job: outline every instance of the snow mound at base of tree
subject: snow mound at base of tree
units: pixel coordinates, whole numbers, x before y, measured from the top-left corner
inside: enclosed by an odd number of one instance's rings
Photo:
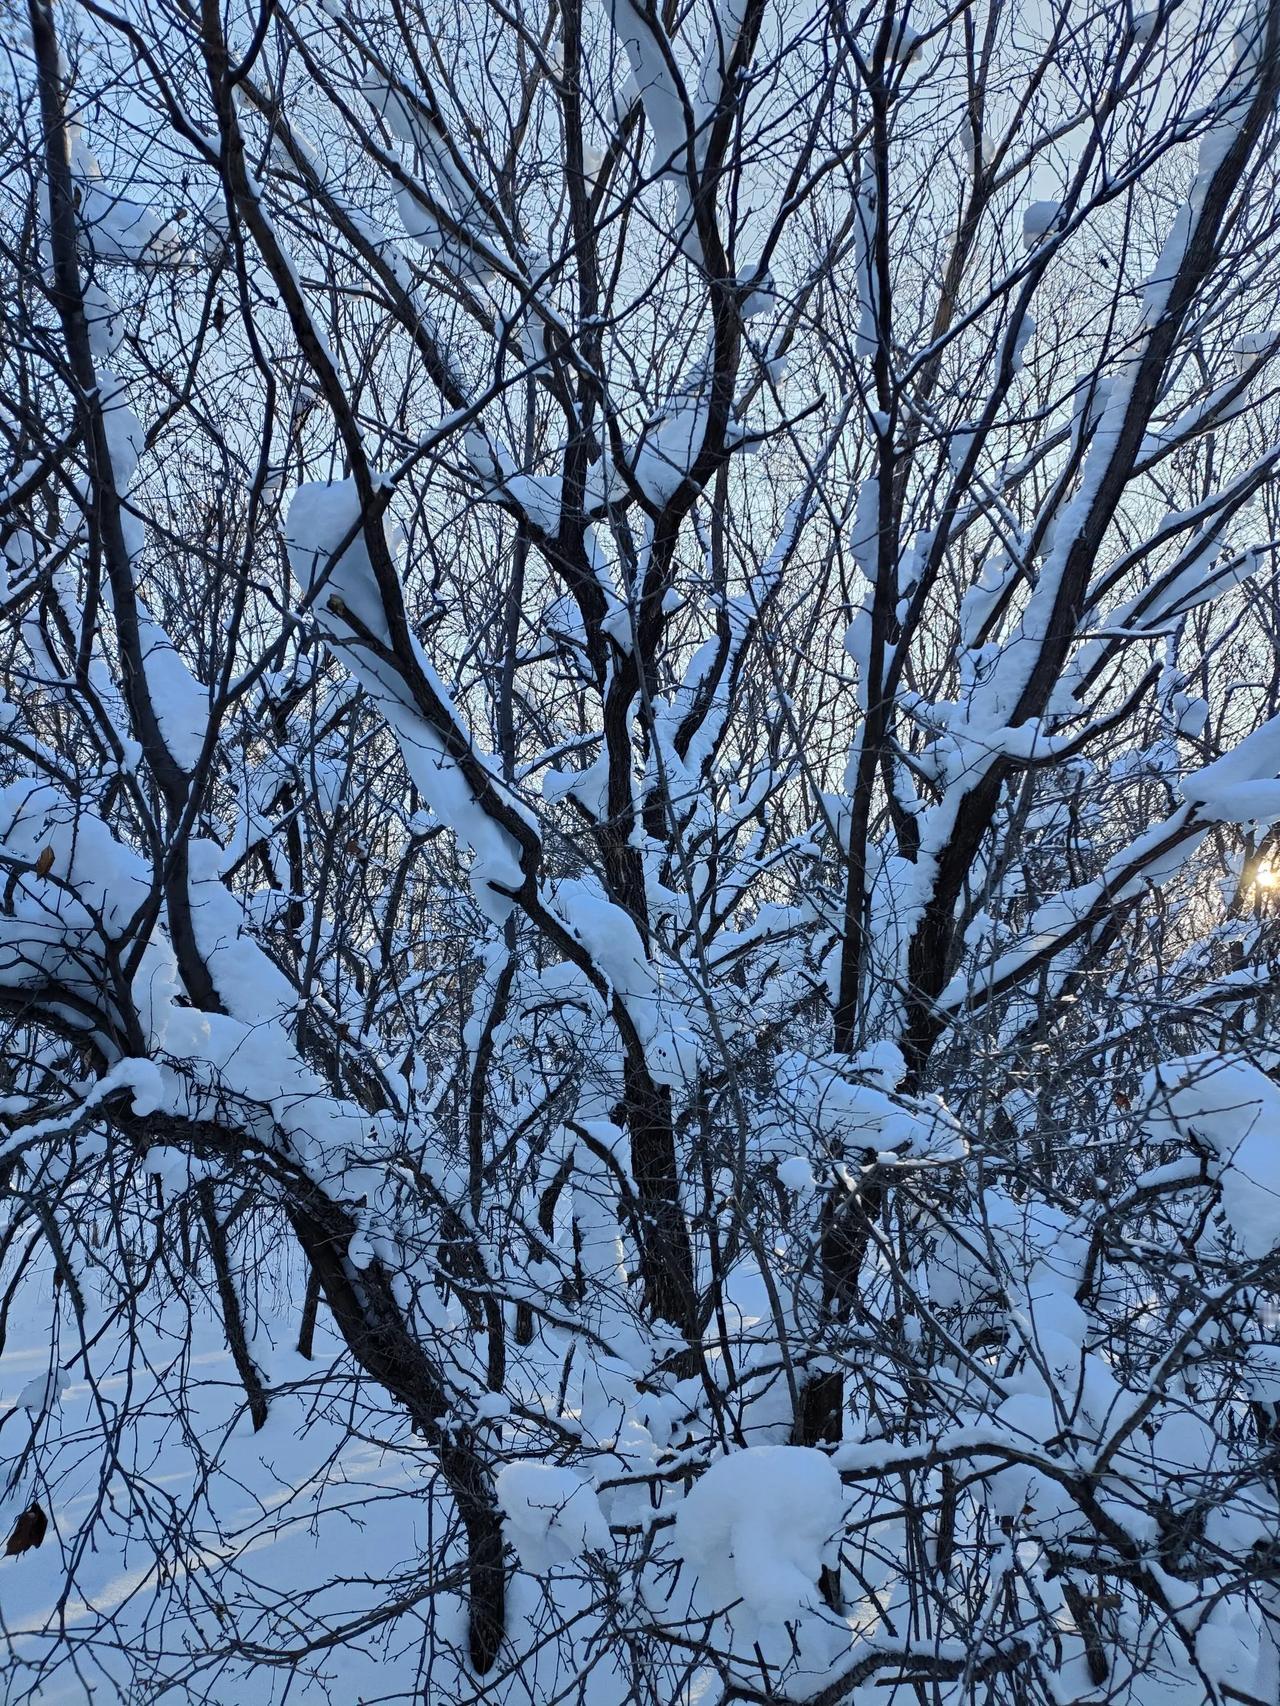
[[[721,1608],[741,1600],[750,1614],[765,1624],[779,1624],[818,1604],[818,1582],[823,1565],[835,1561],[834,1538],[839,1532],[845,1502],[839,1473],[828,1456],[810,1447],[764,1446],[740,1450],[712,1464],[676,1512],[676,1549],[697,1572],[704,1592]]]

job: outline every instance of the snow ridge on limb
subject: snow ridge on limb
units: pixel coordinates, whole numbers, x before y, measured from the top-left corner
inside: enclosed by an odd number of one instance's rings
[[[607,0],[610,23],[631,65],[631,75],[652,134],[653,168],[661,175],[680,172],[689,140],[688,116],[692,113],[691,103],[680,72],[673,43],[666,30],[654,0]]]
[[[292,499],[287,525],[290,556],[296,577],[329,644],[361,682],[395,732],[409,774],[437,817],[452,829],[473,854],[472,887],[481,909],[496,923],[509,915],[514,895],[524,887],[539,848],[537,825],[501,780],[490,758],[476,751],[446,691],[416,640],[410,635],[408,653],[395,649],[378,579],[374,574],[366,543],[369,521],[362,519],[359,495],[352,480],[336,484],[302,486]]]
[[[35,0],[30,10],[33,47],[37,61],[55,303],[79,393],[82,437],[93,448],[90,499],[101,536],[115,620],[124,662],[124,687],[135,732],[146,750],[171,809],[178,809],[186,794],[188,780],[164,738],[145,659],[155,649],[143,643],[133,564],[139,542],[136,525],[122,498],[136,467],[137,422],[121,408],[113,378],[101,384],[94,352],[107,355],[116,340],[110,305],[101,294],[92,313],[87,307],[79,255],[80,227],[60,84],[60,56],[51,13]],[[153,233],[146,219],[130,220],[114,204],[100,216],[132,259],[140,257]]]

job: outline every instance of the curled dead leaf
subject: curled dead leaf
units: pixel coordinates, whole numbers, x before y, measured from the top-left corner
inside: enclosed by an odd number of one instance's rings
[[[38,1502],[33,1501],[18,1517],[5,1547],[5,1556],[18,1556],[30,1550],[39,1548],[44,1540],[48,1525],[46,1513]]]
[[[54,860],[54,850],[52,846],[46,846],[37,857],[35,864],[36,874],[42,877],[47,876],[52,867]]]

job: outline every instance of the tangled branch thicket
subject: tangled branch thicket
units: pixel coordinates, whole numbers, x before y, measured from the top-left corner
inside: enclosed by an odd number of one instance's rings
[[[1280,206],[1275,169],[1280,0],[940,4],[916,0],[32,0],[0,17],[0,1024],[0,1526],[0,1691],[8,1701],[707,1703],[1275,1705],[1280,1693],[1280,1054],[1276,1032],[1280,794]]]

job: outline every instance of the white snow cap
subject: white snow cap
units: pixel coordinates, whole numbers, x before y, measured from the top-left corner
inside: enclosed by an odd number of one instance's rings
[[[51,1371],[36,1376],[24,1386],[18,1396],[17,1404],[38,1418],[60,1406],[62,1397],[72,1383],[71,1376],[61,1368],[56,1368]]]
[[[540,1574],[555,1565],[578,1559],[585,1551],[608,1548],[610,1541],[609,1529],[594,1488],[572,1470],[547,1464],[513,1463],[503,1468],[496,1479],[496,1496],[506,1518],[507,1535],[526,1572]]]
[[[1024,247],[1029,250],[1035,248],[1042,238],[1058,224],[1062,215],[1062,205],[1056,201],[1044,200],[1031,203],[1023,212],[1023,235]]]
[[[924,39],[920,32],[909,26],[904,22],[900,22],[888,46],[887,59],[890,64],[909,65],[918,61],[922,56]]]
[[[719,1608],[742,1599],[748,1612],[762,1623],[781,1624],[817,1603],[820,1570],[835,1559],[834,1539],[840,1528],[845,1502],[840,1476],[831,1459],[816,1449],[794,1446],[760,1446],[739,1450],[713,1463],[678,1508],[675,1525],[676,1546],[683,1557],[697,1571],[702,1587]]]
[[[1271,717],[1221,757],[1184,777],[1181,784],[1183,797],[1195,806],[1199,822],[1272,823],[1280,817],[1280,717]]]
[[[1280,331],[1274,329],[1243,333],[1234,340],[1232,350],[1236,363],[1238,374],[1242,377],[1252,371],[1276,346],[1280,338]]]
[[[1263,1257],[1280,1246],[1280,1087],[1259,1068],[1243,1058],[1205,1053],[1165,1062],[1147,1077],[1145,1091],[1152,1104],[1150,1126],[1172,1125],[1179,1136],[1197,1138],[1218,1156],[1222,1209],[1247,1257]]]
[[[792,1156],[780,1162],[777,1167],[778,1178],[786,1189],[799,1193],[813,1189],[815,1183],[813,1171],[810,1163],[804,1156]]]

